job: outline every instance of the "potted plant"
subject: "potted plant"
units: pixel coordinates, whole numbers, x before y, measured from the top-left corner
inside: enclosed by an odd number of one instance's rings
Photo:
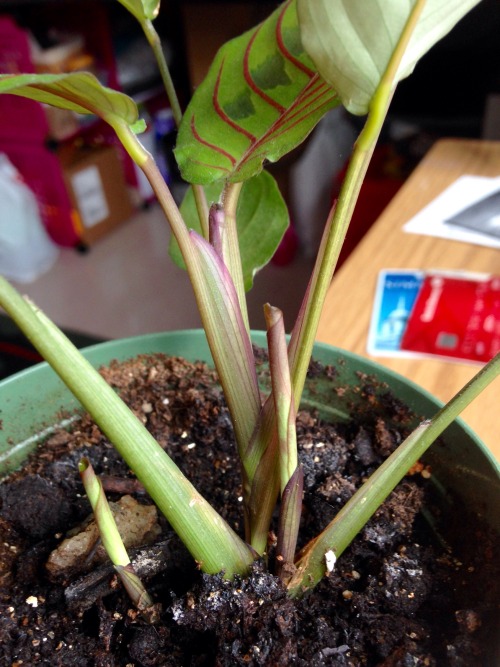
[[[226,596],[247,595],[242,618],[260,618],[253,607],[262,605],[280,629],[284,644],[263,654],[264,643],[249,653],[234,633],[219,664],[276,664],[278,653],[283,665],[300,658],[296,648],[283,655],[295,617],[292,599],[301,599],[325,579],[333,581],[337,575],[336,561],[410,469],[426,470],[419,462],[427,448],[481,390],[499,374],[500,355],[487,364],[454,400],[408,434],[408,422],[394,435],[387,424],[375,421],[381,443],[390,440],[383,464],[374,471],[372,455],[360,429],[357,444],[371,474],[356,492],[340,491],[349,499],[339,513],[305,541],[299,534],[304,486],[310,483],[298,454],[296,423],[322,305],[366,170],[397,82],[411,71],[418,59],[472,7],[477,0],[420,0],[402,10],[399,2],[373,3],[368,17],[365,3],[302,0],[288,1],[253,30],[223,46],[203,83],[182,115],[152,22],[159,9],[157,1],[121,0],[141,24],[155,52],[179,129],[176,156],[183,177],[193,185],[179,211],[158,169],[135,133],[142,129],[134,102],[119,93],[103,88],[91,74],[1,76],[0,90],[84,113],[95,113],[111,124],[128,153],[147,176],[170,225],[177,246],[172,249],[188,271],[232,425],[240,466],[244,530],[235,531],[197,490],[162,447],[101,376],[36,307],[18,295],[6,281],[0,281],[0,304],[14,319],[86,409],[135,474],[204,574],[205,607],[189,596],[169,606],[170,619],[182,626],[191,609],[191,632],[200,632],[209,610],[229,619],[235,609]],[[286,338],[282,313],[276,307],[265,305],[270,376],[261,386],[260,366],[253,352],[244,297],[255,270],[271,257],[284,231],[285,206],[271,177],[262,169],[265,161],[275,161],[303,141],[326,111],[341,103],[352,113],[367,114],[367,121],[355,145],[339,197],[328,218],[315,267],[289,342]],[[132,567],[107,508],[102,488],[85,455],[79,465],[102,540],[142,619],[155,623],[162,614],[138,577],[139,565]],[[180,664],[169,662],[166,631],[155,626],[163,654],[132,653],[139,664]],[[326,645],[318,659],[348,665],[352,648],[337,641],[334,646]],[[405,664],[402,660],[431,660],[398,643],[385,664]],[[471,634],[482,621],[467,608],[457,620]],[[417,575],[403,549],[395,558],[409,577]],[[201,381],[198,370],[189,369],[186,380],[192,393]],[[364,384],[369,403],[378,403],[372,381]],[[259,587],[264,577],[272,604],[270,612]],[[352,568],[351,579],[363,578],[374,589],[378,584]],[[385,562],[387,582],[393,575],[395,563]],[[273,569],[275,579],[257,569],[267,564]],[[98,622],[104,624],[115,627],[105,613]],[[213,632],[218,620],[213,618],[205,628]],[[352,599],[354,592],[345,588],[344,600]],[[251,237],[245,246],[243,230]]]

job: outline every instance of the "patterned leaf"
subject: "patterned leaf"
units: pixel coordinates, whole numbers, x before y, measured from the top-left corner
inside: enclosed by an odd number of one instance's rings
[[[334,90],[325,83],[304,51],[300,39],[296,7],[296,0],[291,0],[278,8],[267,20],[252,30],[225,44],[219,51],[204,82],[199,86],[187,110],[179,131],[176,156],[183,176],[187,182],[205,184],[223,179],[235,182],[247,179],[261,171],[264,160],[275,161],[301,143],[325,113],[339,102]]]
[[[338,91],[343,103],[350,112],[357,114],[366,114],[373,95],[387,66],[416,0],[314,0],[297,0],[303,44],[324,78]],[[402,61],[397,77],[398,81],[410,74],[418,60],[462,18],[480,0],[426,0],[423,10]]]

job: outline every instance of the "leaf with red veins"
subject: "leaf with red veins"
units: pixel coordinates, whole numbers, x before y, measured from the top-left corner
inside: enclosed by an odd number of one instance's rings
[[[327,111],[339,104],[338,96],[318,74],[301,44],[296,8],[296,0],[290,0],[278,8],[269,18],[258,26],[224,45],[217,54],[206,78],[196,91],[181,124],[175,153],[184,179],[193,183],[206,184],[223,179],[235,182],[245,180],[260,172],[265,161],[274,162],[301,143]]]

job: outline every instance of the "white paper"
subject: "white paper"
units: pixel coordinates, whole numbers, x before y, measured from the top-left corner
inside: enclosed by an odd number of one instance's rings
[[[500,187],[500,177],[492,178],[468,175],[464,175],[458,179],[402,227],[407,232],[428,235],[471,243],[500,249],[500,241],[492,236],[446,224],[444,221],[484,197],[492,193]]]
[[[99,171],[97,167],[94,165],[85,168],[75,173],[71,179],[72,186],[77,202],[83,225],[87,228],[90,228],[106,219],[109,215],[109,209]]]

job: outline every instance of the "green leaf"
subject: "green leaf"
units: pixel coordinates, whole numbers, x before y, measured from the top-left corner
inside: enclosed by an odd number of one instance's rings
[[[96,114],[111,124],[123,123],[137,130],[138,114],[137,106],[133,100],[124,94],[102,86],[95,76],[86,72],[78,72],[67,74],[42,74],[0,75],[0,93],[8,93],[28,98],[57,107],[71,110],[83,114]]]
[[[180,126],[176,151],[176,156],[184,179],[191,183],[206,184],[225,178],[233,182],[245,180],[261,171],[264,160],[275,161],[301,143],[324,114],[339,103],[336,94],[319,76],[301,44],[296,9],[296,0],[281,5],[264,23],[225,44],[218,52],[206,78],[196,91]]]
[[[384,73],[416,0],[297,0],[297,7],[303,44],[321,75],[338,93],[345,107],[354,114],[366,114],[375,91]],[[417,61],[457,23],[480,0],[427,0],[407,50],[400,65],[395,83],[409,75],[413,70]]]
[[[288,210],[274,179],[267,171],[261,173],[244,184],[239,199],[236,216],[245,290],[251,289],[256,272],[268,263],[274,254],[289,224]],[[201,235],[202,231],[192,190],[188,189],[180,210],[188,228],[195,230]],[[222,189],[220,182],[204,186],[207,202],[218,202]],[[169,252],[172,258],[179,267],[186,268],[175,238],[171,236]]]
[[[160,0],[118,0],[137,20],[141,22],[145,20],[153,20],[158,14],[160,7]]]

